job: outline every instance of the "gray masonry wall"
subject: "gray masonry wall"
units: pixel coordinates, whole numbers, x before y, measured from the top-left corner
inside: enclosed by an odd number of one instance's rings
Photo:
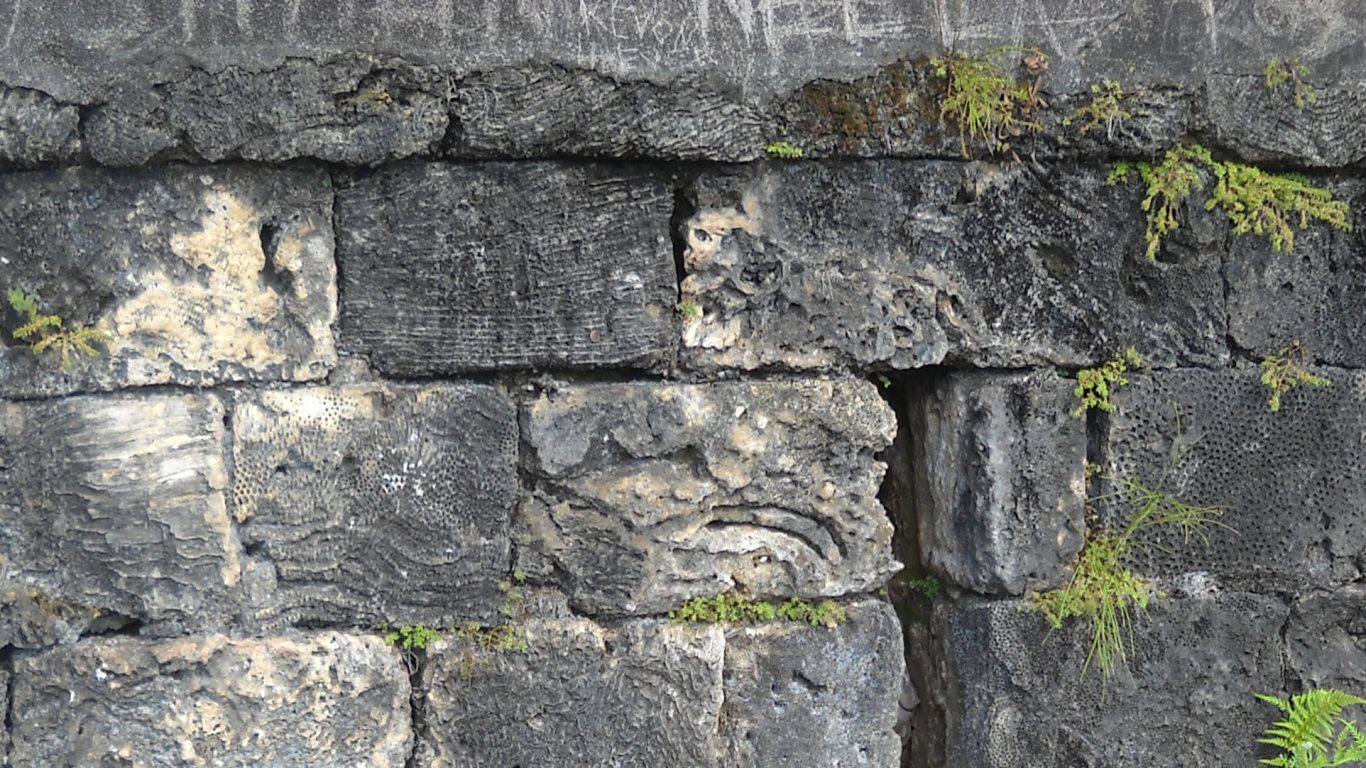
[[[65,324],[99,330],[96,357],[35,351],[15,333],[29,318],[7,301],[0,308],[0,761],[15,768],[133,766],[1020,768],[1247,767],[1273,754],[1255,741],[1277,713],[1253,697],[1331,686],[1366,694],[1366,300],[1366,234],[1312,223],[1285,254],[1190,200],[1153,263],[1145,259],[1143,185],[1105,183],[1114,160],[1154,160],[1176,143],[1199,142],[1222,158],[1307,174],[1361,217],[1366,209],[1366,5],[1359,0],[1105,0],[1049,3],[906,0],[421,1],[295,0],[0,0],[0,290],[22,289]],[[1107,496],[1117,478],[1138,478],[1184,501],[1223,510],[1206,542],[1148,533],[1128,562],[1154,586],[1149,611],[1135,617],[1126,666],[1105,683],[1089,665],[1090,635],[1081,621],[1055,630],[1029,608],[1034,593],[1069,583],[1090,529],[1123,525],[1133,510]],[[944,86],[927,57],[1000,47],[1008,70],[1035,46],[1048,56],[1030,131],[997,157],[939,118]],[[1073,418],[1075,374],[1133,345],[1150,364],[1114,393],[1115,410]],[[813,620],[683,622],[676,613],[689,600],[726,594],[775,606],[829,602]],[[1273,414],[1256,363],[1298,340],[1331,387],[1294,389]],[[1123,82],[1127,118],[1084,133],[1068,119],[1107,78]],[[1297,108],[1292,87],[1268,88],[1262,71],[1271,58],[1302,64],[1317,100]],[[419,649],[386,638],[417,626],[441,635]],[[764,146],[780,138],[804,149],[803,160],[771,159]]]

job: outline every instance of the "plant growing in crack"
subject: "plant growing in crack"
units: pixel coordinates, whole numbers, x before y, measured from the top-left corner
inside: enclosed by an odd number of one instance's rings
[[[1077,109],[1062,121],[1064,128],[1080,121],[1085,121],[1078,126],[1078,131],[1084,136],[1089,130],[1104,125],[1107,138],[1113,138],[1114,130],[1119,123],[1133,117],[1131,113],[1123,109],[1121,104],[1126,97],[1119,82],[1107,79],[1089,86],[1093,99],[1087,104]]]
[[[10,287],[7,293],[8,302],[13,309],[25,317],[26,321],[11,333],[15,339],[27,342],[36,356],[50,350],[59,351],[62,371],[70,371],[73,367],[73,357],[78,354],[93,358],[100,356],[95,344],[107,344],[113,340],[109,334],[91,327],[64,321],[60,316],[41,313],[36,296],[28,294],[18,287]]]
[[[1292,59],[1271,58],[1264,69],[1264,82],[1268,90],[1276,91],[1287,85],[1293,85],[1293,95],[1296,108],[1302,111],[1312,104],[1316,104],[1318,100],[1315,90],[1305,79],[1310,73],[1308,67]]]
[[[779,619],[832,628],[847,620],[847,614],[843,607],[831,600],[824,600],[814,604],[797,597],[792,597],[777,606],[767,600],[756,600],[734,593],[721,593],[712,598],[697,597],[687,601],[677,609],[669,612],[669,618],[677,622],[712,623],[740,623],[774,621]]]
[[[1331,385],[1331,381],[1324,377],[1313,374],[1305,368],[1309,361],[1309,351],[1296,340],[1278,352],[1263,359],[1260,365],[1262,373],[1259,381],[1270,389],[1269,410],[1274,413],[1280,411],[1283,395],[1293,388],[1303,385],[1318,387],[1326,387]]]
[[[1125,375],[1130,369],[1144,366],[1144,362],[1134,347],[1130,346],[1123,353],[1095,368],[1083,369],[1077,372],[1077,384],[1073,393],[1079,400],[1079,404],[1072,412],[1073,418],[1083,418],[1090,409],[1095,408],[1105,412],[1113,412],[1116,408],[1110,397],[1116,388],[1127,385],[1129,382]]]
[[[1027,132],[1038,132],[1042,126],[1030,116],[1045,106],[1040,94],[1041,78],[1048,65],[1048,57],[1040,49],[1004,46],[973,55],[960,51],[954,51],[928,60],[933,73],[944,81],[944,91],[939,101],[940,122],[951,122],[958,128],[962,155],[971,158],[971,142],[981,141],[993,155],[1011,151],[1011,140]],[[1018,79],[995,63],[995,59],[1010,53],[1023,53],[1024,78]]]

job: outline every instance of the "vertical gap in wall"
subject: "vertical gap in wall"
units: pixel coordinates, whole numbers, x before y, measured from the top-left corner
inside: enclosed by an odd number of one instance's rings
[[[895,555],[905,566],[888,584],[888,596],[901,621],[910,686],[904,686],[898,705],[898,730],[903,739],[902,764],[905,768],[936,768],[942,764],[944,714],[933,706],[934,697],[927,695],[931,684],[932,656],[931,615],[933,607],[932,590],[925,588],[927,573],[920,554],[915,487],[917,464],[924,460],[916,449],[913,418],[913,405],[929,373],[880,373],[871,377],[897,417],[897,433],[893,444],[878,457],[889,466],[878,496],[894,525],[893,547]]]
[[[678,178],[674,180],[673,208],[669,222],[669,229],[678,288],[681,300],[681,286],[687,275],[684,260],[687,244],[685,225],[695,212],[694,204],[688,196],[687,189],[692,182],[692,178]]]
[[[14,708],[15,681],[14,648],[9,646],[0,647],[0,669],[8,673],[7,683],[5,687],[3,705],[3,724],[0,728],[0,733],[4,733],[4,740],[0,742],[0,765],[6,766],[10,765],[11,750],[14,728],[13,718]]]
[[[420,762],[424,757],[423,750],[428,734],[428,726],[426,718],[426,690],[423,684],[423,674],[428,663],[425,651],[415,651],[409,656],[410,706],[410,727],[413,737],[412,747],[405,763],[405,768],[420,768]]]

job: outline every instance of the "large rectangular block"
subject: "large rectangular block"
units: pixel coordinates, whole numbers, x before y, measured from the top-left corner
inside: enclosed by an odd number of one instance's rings
[[[1289,611],[1276,599],[1241,592],[1159,599],[1133,625],[1136,648],[1130,660],[1131,674],[1118,670],[1106,690],[1094,668],[1083,678],[1080,672],[1090,644],[1089,629],[1080,623],[1052,632],[1041,616],[1024,612],[1021,601],[946,601],[935,604],[932,622],[936,659],[924,705],[944,710],[947,720],[946,755],[918,755],[925,765],[1024,768],[1083,765],[1122,768],[1157,765],[1208,768],[1255,764],[1261,753],[1255,739],[1270,722],[1265,706],[1255,700],[1254,693],[1277,690],[1282,684],[1280,633]]]
[[[477,165],[427,164],[389,168],[357,182],[338,194],[339,255],[343,300],[342,341],[347,350],[365,354],[384,372],[397,375],[430,375],[464,371],[520,368],[618,366],[663,368],[673,359],[676,288],[668,225],[673,206],[671,192],[661,179],[643,173],[559,164],[491,164]]]
[[[494,767],[513,766],[619,766],[623,768],[653,768],[657,766],[719,766],[717,724],[722,702],[723,635],[718,627],[697,628],[651,620],[629,622],[611,629],[580,619],[545,619],[526,622],[527,652],[482,651],[467,640],[447,640],[430,648],[422,676],[426,697],[426,748],[432,766]]]
[[[892,526],[876,495],[886,467],[873,454],[889,445],[895,432],[895,417],[871,383],[852,380],[699,384],[695,385],[622,384],[567,387],[526,404],[521,415],[529,491],[519,509],[516,538],[519,559],[528,572],[559,580],[577,608],[597,614],[664,613],[690,598],[736,589],[758,596],[833,596],[871,590],[899,568],[891,553]]]
[[[1103,169],[1070,166],[1001,168],[958,164],[883,161],[841,165],[790,163],[703,177],[688,192],[694,211],[683,224],[685,271],[681,300],[699,305],[702,316],[683,320],[684,362],[695,369],[816,369],[847,366],[907,369],[944,363],[990,367],[1089,366],[1132,344],[1157,364],[1218,362],[1227,358],[1220,266],[1221,237],[1192,226],[1168,237],[1171,259],[1154,264],[1145,260],[1140,186],[1105,186]]]
[[[957,372],[928,379],[909,396],[912,471],[921,555],[926,564],[958,585],[979,593],[1022,594],[1027,590],[1061,586],[1071,577],[1067,567],[1081,548],[1085,527],[1085,472],[1087,439],[1085,422],[1069,415],[1077,402],[1071,391],[1076,383],[1043,370],[1027,374]]]
[[[402,768],[411,748],[409,678],[397,655],[376,637],[322,633],[314,635],[232,640],[219,634],[153,643],[125,638],[88,640],[76,645],[15,661],[10,764],[16,768],[111,765],[167,766],[194,765],[252,768],[295,768],[299,766],[368,766],[372,768]]]
[[[225,494],[228,485],[223,407],[213,395],[153,395],[139,396],[83,396],[38,403],[0,403],[0,580],[21,583],[50,603],[180,627],[219,627],[230,618],[228,607],[242,576],[242,551],[228,514]]]
[[[1366,588],[1359,584],[1351,584],[1337,588],[1331,593],[1315,593],[1297,600],[1284,634],[1286,645],[1286,658],[1289,675],[1306,689],[1332,687],[1360,695],[1366,688],[1366,628],[1362,622],[1362,606],[1366,596]],[[1283,696],[1286,691],[1270,691]]]
[[[503,598],[496,585],[509,571],[508,519],[516,498],[517,425],[513,403],[496,388],[480,385],[385,386],[377,384],[262,392],[243,399],[233,413],[234,509],[245,547],[256,556],[248,570],[248,591],[254,600],[247,618],[252,623],[351,622],[373,626],[381,623],[450,626],[465,620],[492,621]]]
[[[1193,539],[1187,543],[1175,529],[1154,529],[1143,535],[1133,557],[1144,573],[1157,577],[1200,572],[1228,588],[1298,592],[1310,587],[1339,585],[1360,579],[1360,560],[1366,549],[1366,474],[1361,447],[1366,430],[1366,373],[1323,369],[1333,383],[1329,388],[1300,387],[1284,395],[1280,412],[1269,412],[1269,390],[1259,382],[1259,370],[1247,367],[1221,371],[1184,370],[1137,375],[1114,397],[1119,410],[1111,417],[1105,465],[1106,474],[1135,480],[1185,503],[1219,507],[1221,525],[1208,527],[1208,547]],[[1134,507],[1120,498],[1101,505],[1112,526],[1125,524]],[[1183,456],[1173,465],[1173,450]]]
[[[1295,229],[1294,250],[1289,253],[1273,252],[1266,237],[1252,234],[1234,235],[1225,270],[1229,286],[1228,303],[1230,337],[1235,344],[1260,356],[1274,354],[1298,339],[1316,360],[1352,368],[1366,366],[1366,271],[1361,270],[1361,255],[1366,249],[1366,221],[1361,221],[1361,212],[1366,209],[1366,181],[1337,177],[1326,181],[1314,180],[1348,203],[1357,220],[1353,231],[1342,231],[1316,221],[1306,230]]]
[[[42,313],[60,316],[69,330],[74,322],[92,326],[110,336],[96,359],[77,354],[65,371],[56,348],[37,355],[21,340],[0,348],[0,396],[46,395],[165,383],[199,386],[234,380],[308,380],[323,377],[336,361],[331,329],[336,313],[335,265],[332,258],[331,195],[320,173],[233,167],[202,168],[168,167],[149,171],[116,173],[84,169],[4,175],[0,184],[0,289],[19,288],[37,297]],[[6,304],[0,322],[9,335],[28,319]]]
[[[901,765],[901,738],[893,731],[898,715],[898,701],[905,671],[900,624],[893,609],[886,603],[862,602],[848,606],[848,621],[830,629],[782,621],[732,629],[727,632],[721,729],[725,749],[722,765],[738,768],[785,768],[789,766],[870,766],[896,768]]]

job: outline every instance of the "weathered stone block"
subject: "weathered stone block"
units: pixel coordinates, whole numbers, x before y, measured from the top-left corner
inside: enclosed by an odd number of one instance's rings
[[[1048,371],[1026,374],[954,373],[930,379],[910,396],[911,457],[921,552],[924,563],[960,586],[981,593],[1023,594],[1027,590],[1060,586],[1071,577],[1067,567],[1081,548],[1085,525],[1085,474],[1087,437],[1084,420],[1072,418],[1074,383]]]
[[[89,640],[78,645],[16,660],[14,675],[11,764],[15,766],[197,765],[287,768],[304,765],[345,765],[402,768],[411,746],[408,676],[397,655],[375,637],[322,633],[308,636],[237,640],[218,635],[152,643],[124,638]]]
[[[1229,286],[1229,330],[1233,343],[1258,355],[1274,354],[1297,339],[1305,345],[1315,359],[1334,365],[1353,367],[1366,366],[1366,305],[1361,298],[1366,290],[1366,273],[1360,268],[1361,254],[1366,248],[1366,222],[1360,221],[1360,212],[1366,209],[1366,182],[1336,177],[1324,184],[1335,196],[1346,201],[1359,220],[1349,233],[1315,221],[1307,230],[1296,230],[1293,252],[1275,253],[1265,237],[1249,234],[1235,236],[1225,268]]]
[[[1130,672],[1117,671],[1106,690],[1096,670],[1080,675],[1090,644],[1089,628],[1079,624],[1052,632],[1042,617],[1023,612],[1023,602],[970,600],[938,602],[933,613],[937,682],[924,692],[930,705],[947,711],[946,755],[917,755],[925,765],[1031,768],[1039,766],[1186,766],[1211,768],[1254,764],[1261,755],[1254,739],[1270,721],[1252,694],[1276,690],[1282,684],[1279,634],[1289,610],[1275,599],[1243,593],[1159,600],[1135,620]]]
[[[261,68],[232,66],[212,71],[197,69],[138,91],[135,85],[92,110],[85,124],[86,148],[97,161],[113,165],[137,165],[165,151],[186,152],[209,161],[237,158],[271,162],[307,157],[338,163],[373,163],[431,151],[444,136],[449,118],[441,101],[394,71],[373,72],[376,63],[355,58],[324,63],[292,57]]]
[[[346,621],[372,626],[382,623],[449,626],[468,619],[492,620],[502,599],[496,585],[509,571],[508,521],[516,496],[517,415],[511,401],[495,388],[481,385],[440,385],[421,387],[357,385],[261,392],[239,403],[233,413],[234,509],[244,545],[257,556],[247,571],[254,605],[247,621],[267,624]]]
[[[619,366],[666,367],[673,358],[676,286],[667,226],[673,199],[662,179],[620,170],[524,163],[520,164],[449,165],[429,164],[388,168],[341,191],[338,198],[339,257],[343,282],[342,342],[348,350],[366,354],[387,374],[422,375],[509,368]]]
[[[12,163],[24,165],[65,160],[72,156],[80,146],[78,127],[79,113],[76,107],[60,104],[45,94],[24,88],[10,88],[0,85],[0,163]]]
[[[899,567],[890,551],[892,527],[876,496],[886,466],[872,457],[894,437],[896,420],[871,383],[851,380],[682,385],[622,384],[565,388],[527,404],[521,414],[525,469],[531,485],[518,514],[517,553],[527,571],[559,579],[576,607],[597,614],[663,613],[689,598],[738,589],[755,596],[837,596],[878,586]]]
[[[0,265],[4,265],[4,288],[21,288],[38,297],[41,310],[71,323],[89,324],[111,337],[95,359],[76,354],[70,371],[62,370],[60,353],[52,349],[37,357],[26,344],[7,335],[0,351],[0,395],[43,395],[171,382],[196,386],[234,380],[305,380],[323,377],[336,360],[330,328],[336,314],[335,266],[332,257],[330,194],[320,173],[215,166],[207,169],[165,168],[154,171],[114,173],[83,169],[0,176]],[[6,305],[0,322],[10,334],[26,319]]]
[[[1360,442],[1366,431],[1366,373],[1327,369],[1332,388],[1301,387],[1284,395],[1280,412],[1269,412],[1269,390],[1259,382],[1259,370],[1246,367],[1227,371],[1187,370],[1134,375],[1114,398],[1119,410],[1111,417],[1105,466],[1107,474],[1140,482],[1183,502],[1221,508],[1220,525],[1207,527],[1208,546],[1193,538],[1186,542],[1177,530],[1153,529],[1140,540],[1147,546],[1133,555],[1141,573],[1157,578],[1202,573],[1229,588],[1296,592],[1308,587],[1343,584],[1360,578],[1360,559],[1366,548],[1366,468]],[[1124,524],[1133,507],[1118,499],[1102,506],[1112,525]]]
[[[486,157],[550,157],[566,155],[736,161],[753,160],[761,156],[772,130],[760,109],[695,78],[681,78],[664,86],[649,81],[621,82],[597,72],[542,66],[504,69],[471,75],[452,86],[451,114],[460,127],[451,150],[454,155]]]
[[[53,599],[39,589],[21,584],[0,583],[0,650],[7,647],[29,649],[73,643],[84,633],[98,626],[105,617],[98,609]]]
[[[422,676],[426,691],[427,750],[432,768],[563,765],[640,767],[667,766],[720,766],[716,725],[722,701],[723,634],[717,626],[697,628],[653,620],[629,622],[612,629],[581,619],[529,620],[526,625],[527,652],[478,650],[468,641],[444,641],[430,648]]]
[[[205,395],[152,395],[140,397],[75,397],[33,404],[0,402],[0,578],[40,592],[48,602],[79,612],[113,613],[174,627],[219,627],[228,620],[226,607],[242,576],[241,548],[226,509],[224,410],[216,398]]]
[[[896,768],[900,765],[901,740],[893,730],[898,714],[897,702],[905,672],[900,623],[889,604],[865,601],[848,607],[849,621],[831,629],[781,621],[729,630],[726,639],[723,703],[720,720],[725,749],[722,765],[748,768],[796,766],[876,766]]]
[[[1362,99],[1362,83],[1327,82],[1310,74],[1307,78],[1313,90],[1314,100],[1297,108],[1294,80],[1273,89],[1267,86],[1264,75],[1227,75],[1211,74],[1208,79],[1206,112],[1220,143],[1253,162],[1291,163],[1300,166],[1337,167],[1350,165],[1366,159],[1366,139],[1357,128],[1366,120],[1366,99]]]
[[[1330,594],[1314,594],[1296,601],[1285,633],[1287,665],[1293,676],[1305,689],[1331,687],[1359,694],[1366,689],[1366,633],[1361,610],[1366,594],[1366,588],[1359,584],[1342,586]],[[1275,690],[1267,692],[1285,696],[1286,691]]]
[[[685,224],[683,301],[699,303],[703,317],[683,322],[684,359],[695,368],[812,369],[845,366],[911,368],[942,363],[1011,367],[1041,364],[1089,366],[1134,343],[1157,363],[1221,361],[1227,357],[1217,237],[1201,240],[1199,229],[1187,228],[1171,238],[1162,264],[1144,259],[1142,194],[1137,185],[1106,187],[1102,171],[1071,166],[998,168],[946,163],[871,162],[845,165],[790,163],[702,178],[689,192],[694,212]]]

